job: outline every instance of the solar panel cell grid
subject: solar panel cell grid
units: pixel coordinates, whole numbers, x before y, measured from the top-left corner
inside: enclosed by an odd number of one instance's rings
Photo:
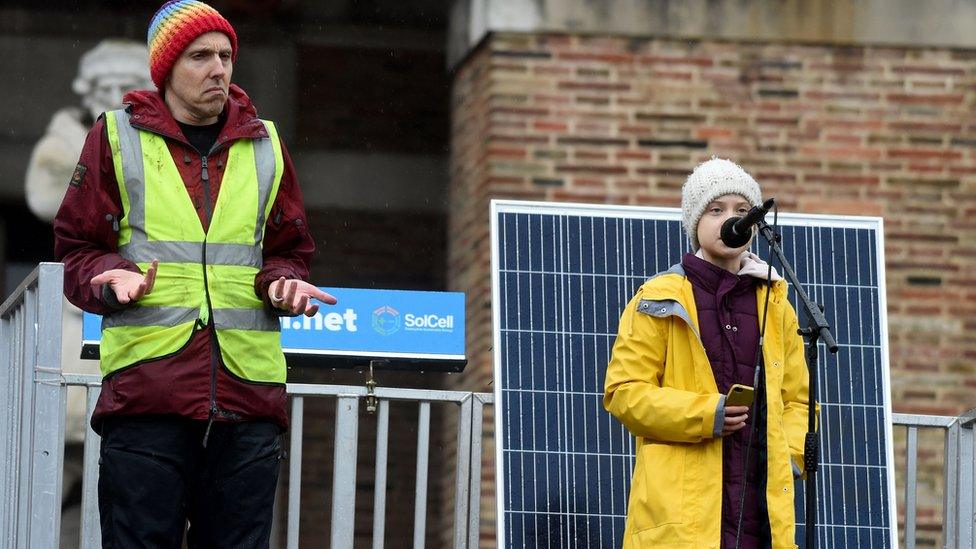
[[[620,313],[644,280],[678,262],[686,244],[678,210],[596,207],[508,202],[493,204],[493,279],[498,437],[500,545],[506,547],[617,547],[622,540],[635,448],[631,435],[602,408],[604,376]],[[819,478],[818,538],[822,547],[888,547],[894,545],[890,435],[886,353],[880,249],[880,225],[876,220],[780,216],[784,248],[809,294],[824,306],[842,351],[837,355],[820,354],[823,451]],[[803,485],[797,484],[798,543],[803,541]],[[768,257],[765,245],[758,245],[758,254]]]

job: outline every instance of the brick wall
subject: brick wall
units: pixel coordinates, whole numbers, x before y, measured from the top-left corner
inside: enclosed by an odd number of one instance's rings
[[[467,389],[492,390],[488,217],[489,199],[502,198],[679,207],[681,186],[689,170],[713,154],[733,158],[757,178],[767,196],[776,196],[782,211],[880,216],[884,218],[893,402],[896,411],[953,415],[976,406],[976,156],[976,50],[746,43],[553,35],[498,34],[487,37],[457,69],[452,96],[452,157],[448,251],[449,287],[468,294],[468,371],[454,383]],[[939,485],[930,477],[919,494],[921,535],[935,543],[940,526]],[[483,542],[490,546],[494,530],[493,471],[488,471],[484,488]],[[486,465],[493,467],[492,453],[486,445]],[[922,474],[939,474],[931,463]]]

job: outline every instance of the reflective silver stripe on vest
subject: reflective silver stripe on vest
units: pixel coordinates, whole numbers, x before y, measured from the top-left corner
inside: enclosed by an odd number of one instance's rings
[[[122,169],[125,189],[129,199],[129,210],[126,214],[128,223],[132,230],[129,246],[138,245],[147,241],[147,236],[145,232],[145,196],[143,156],[139,131],[131,126],[129,114],[123,109],[115,110],[117,131],[122,161]],[[127,255],[120,248],[120,254],[132,261],[136,261]]]
[[[268,122],[263,121],[269,138],[253,140],[253,147],[258,186],[259,186],[259,201],[255,229],[254,242],[259,244],[262,240],[263,230],[265,222],[265,212],[272,190],[275,176],[276,160],[271,136],[272,132],[267,129]]]
[[[257,331],[280,331],[280,321],[275,317],[263,309],[243,309],[221,308],[213,310],[213,318],[215,327],[219,330],[234,329]]]
[[[254,267],[260,269],[263,265],[262,249],[260,245],[224,244],[207,243],[206,256],[207,254],[207,264],[212,265],[230,265]]]
[[[120,247],[119,253],[125,258],[138,263],[150,263],[154,258],[163,263],[200,263],[203,255],[203,244],[190,242],[156,241],[151,241],[132,246],[131,244]],[[259,268],[263,265],[261,246],[256,245],[212,243],[207,243],[207,265],[224,265],[247,266]]]
[[[135,262],[148,262],[156,258],[163,262],[171,261],[163,257],[173,258],[172,262],[200,262],[202,243],[190,242],[149,242],[145,229],[145,178],[139,130],[131,126],[129,114],[123,109],[115,111],[122,159],[122,168],[126,191],[129,197],[128,223],[132,230],[130,243],[120,248],[119,252],[125,258]],[[208,263],[219,265],[237,265],[259,267],[263,266],[261,244],[265,220],[265,213],[274,183],[276,162],[273,144],[270,137],[252,140],[259,193],[259,199],[254,238],[254,245],[208,243]],[[142,251],[143,246],[151,247],[160,246]]]
[[[102,319],[102,330],[119,326],[157,326],[170,327],[189,322],[195,321],[199,316],[199,308],[169,307],[143,307],[136,306],[106,315]]]

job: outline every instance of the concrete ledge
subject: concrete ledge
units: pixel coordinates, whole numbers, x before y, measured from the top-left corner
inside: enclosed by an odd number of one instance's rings
[[[455,0],[449,22],[448,63],[455,67],[485,35],[491,32],[560,32],[625,36],[677,37],[755,41],[782,41],[862,45],[892,45],[922,47],[976,48],[976,3],[959,0],[790,0]]]

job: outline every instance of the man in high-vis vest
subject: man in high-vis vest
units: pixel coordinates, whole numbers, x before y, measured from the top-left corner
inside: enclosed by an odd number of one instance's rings
[[[282,448],[280,438],[287,425],[284,358],[281,348],[278,316],[315,315],[319,301],[330,305],[336,300],[308,282],[308,262],[314,250],[293,165],[273,123],[259,118],[246,93],[230,81],[239,46],[233,26],[213,8],[196,0],[166,2],[151,20],[148,35],[151,77],[158,91],[133,91],[124,97],[125,108],[103,114],[92,127],[55,222],[56,254],[65,265],[65,292],[70,301],[85,310],[103,315],[101,350],[102,388],[91,425],[102,437],[99,488],[102,547],[181,547],[185,536],[190,547],[267,547]]]

